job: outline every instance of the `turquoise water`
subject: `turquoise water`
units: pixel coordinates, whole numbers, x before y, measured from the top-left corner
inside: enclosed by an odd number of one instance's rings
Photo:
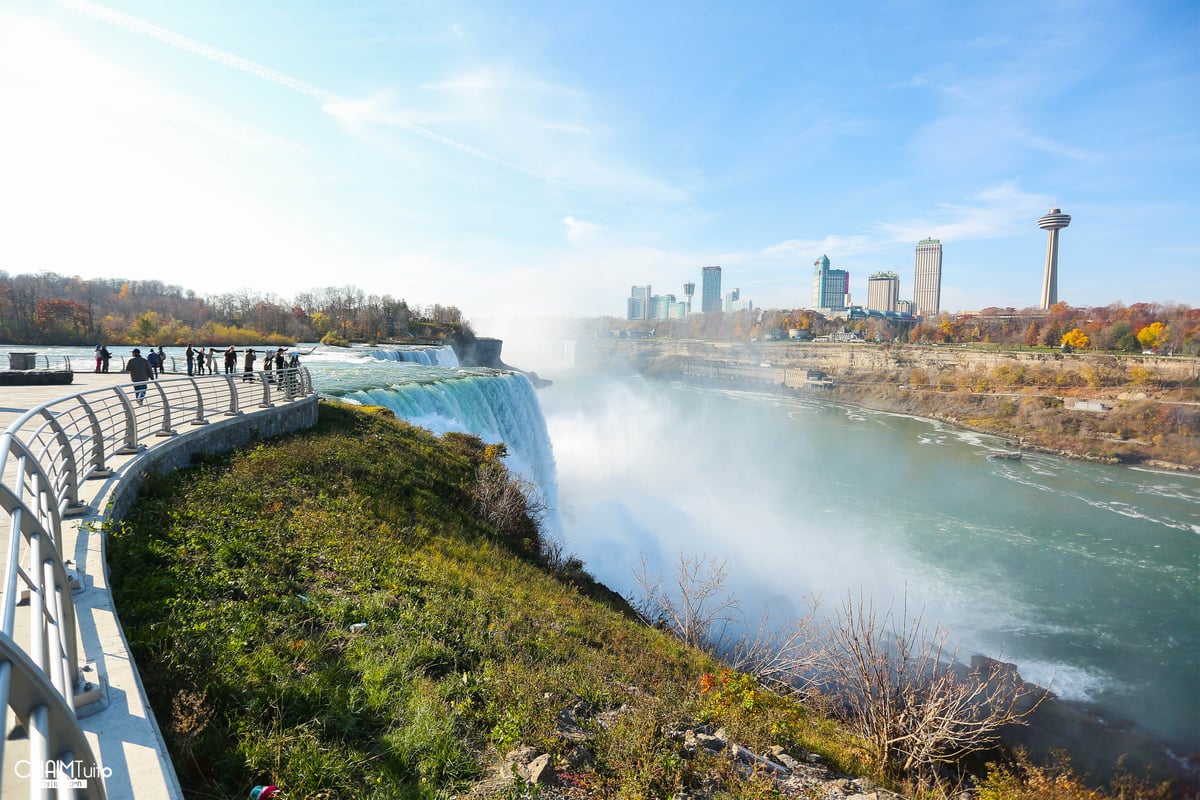
[[[1092,704],[1099,714],[1131,720],[1186,752],[1200,752],[1200,477],[1075,462],[1031,453],[1019,461],[989,460],[986,455],[1005,449],[999,441],[927,421],[822,403],[746,392],[703,390],[632,379],[578,378],[559,382],[540,394],[556,456],[565,538],[602,579],[627,595],[635,590],[631,568],[644,553],[652,565],[668,572],[679,552],[729,557],[732,588],[753,620],[762,606],[778,615],[797,612],[814,592],[827,608],[864,589],[883,605],[904,599],[949,628],[963,658],[979,651],[1018,664],[1024,678],[1052,687],[1062,697]]]

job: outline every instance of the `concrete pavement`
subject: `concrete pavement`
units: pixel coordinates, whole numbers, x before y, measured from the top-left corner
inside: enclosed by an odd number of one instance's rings
[[[113,519],[120,519],[136,497],[147,471],[167,471],[187,464],[195,452],[223,452],[259,436],[269,436],[310,425],[316,421],[316,394],[290,401],[273,396],[274,405],[264,408],[245,404],[237,415],[224,415],[216,406],[204,426],[190,427],[178,435],[144,442],[148,447],[133,455],[113,455],[105,461],[113,474],[82,482],[79,500],[88,505],[85,514],[62,520],[62,556],[79,577],[80,590],[73,593],[82,661],[88,662],[84,678],[98,687],[92,702],[78,708],[81,725],[105,776],[105,787],[110,800],[183,797],[159,728],[147,700],[112,601],[105,558],[105,534]],[[76,372],[70,385],[0,386],[0,432],[28,410],[73,394],[130,383],[127,373]],[[30,780],[15,779],[17,759],[27,758],[27,742],[8,741],[0,776],[0,800],[29,796]],[[6,467],[4,481],[11,484],[14,475]],[[23,633],[16,640],[25,645],[28,636]],[[211,378],[224,384],[223,375]]]

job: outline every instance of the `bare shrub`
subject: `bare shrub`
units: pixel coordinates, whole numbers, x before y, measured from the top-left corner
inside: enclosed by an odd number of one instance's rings
[[[803,616],[788,621],[782,626],[775,625],[765,612],[760,619],[757,629],[753,636],[743,636],[724,658],[733,669],[755,675],[761,682],[792,691],[802,689],[814,680],[817,666],[821,663],[823,649],[816,620],[818,603],[810,598]]]
[[[728,573],[728,560],[713,557],[687,556],[680,552],[677,562],[674,585],[668,586],[661,575],[651,575],[644,554],[640,558],[640,569],[634,573],[642,596],[632,604],[645,619],[669,630],[687,644],[712,652],[726,644],[731,626],[742,619],[737,599],[726,592],[724,586]]]
[[[633,604],[644,619],[667,629],[683,641],[712,655],[734,670],[751,674],[763,682],[790,689],[798,688],[809,681],[819,660],[818,628],[815,624],[817,602],[810,600],[805,614],[782,625],[775,624],[766,612],[761,616],[757,628],[751,632],[737,598],[726,591],[725,584],[728,574],[728,560],[711,557],[681,555],[677,559],[674,583],[668,586],[661,575],[650,575],[644,554],[635,577],[642,595]]]
[[[518,476],[514,477],[502,462],[496,459],[486,460],[477,467],[475,479],[472,489],[472,499],[475,512],[502,535],[514,539],[532,538],[536,540],[539,551],[541,546],[541,532],[549,509],[539,487],[531,481]]]
[[[936,782],[939,766],[956,764],[967,755],[991,748],[998,740],[1001,726],[1022,724],[1048,693],[1021,681],[1012,666],[984,658],[975,658],[969,668],[957,663],[955,650],[947,645],[947,632],[941,625],[927,625],[922,612],[910,616],[906,601],[898,612],[892,607],[879,614],[872,602],[861,595],[857,600],[849,596],[827,625],[824,670],[846,708],[848,723],[868,744],[877,769],[911,775],[924,782]]]

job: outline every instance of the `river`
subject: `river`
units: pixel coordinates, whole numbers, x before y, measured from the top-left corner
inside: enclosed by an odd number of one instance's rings
[[[643,553],[652,566],[668,574],[680,552],[729,558],[731,589],[749,610],[762,605],[777,615],[797,612],[813,593],[828,607],[864,590],[880,607],[905,601],[948,627],[963,659],[976,651],[1016,663],[1024,677],[1108,717],[1130,720],[1187,754],[1200,750],[1200,477],[1085,463],[1027,452],[1020,461],[988,459],[1005,448],[999,440],[934,422],[805,399],[622,378],[577,375],[539,392],[555,454],[563,529],[568,548],[584,559],[600,579],[627,595],[635,590],[632,567]]]

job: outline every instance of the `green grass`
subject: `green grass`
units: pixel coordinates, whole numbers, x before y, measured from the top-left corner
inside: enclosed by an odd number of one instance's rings
[[[553,734],[558,711],[580,697],[598,710],[630,708],[614,731],[595,731],[593,789],[603,795],[633,797],[664,794],[692,779],[695,765],[681,764],[666,732],[688,718],[712,718],[750,746],[800,743],[852,766],[854,745],[818,716],[778,699],[747,712],[743,704],[714,705],[714,695],[700,693],[700,676],[717,668],[708,658],[635,621],[625,605],[577,569],[553,569],[529,541],[508,541],[480,521],[472,510],[470,487],[485,450],[473,436],[440,438],[398,421],[323,403],[317,427],[153,480],[109,547],[117,607],[186,794],[192,798],[243,797],[254,784],[276,783],[292,798],[426,798],[450,796],[481,777],[498,756],[519,743],[560,755],[568,746]]]

